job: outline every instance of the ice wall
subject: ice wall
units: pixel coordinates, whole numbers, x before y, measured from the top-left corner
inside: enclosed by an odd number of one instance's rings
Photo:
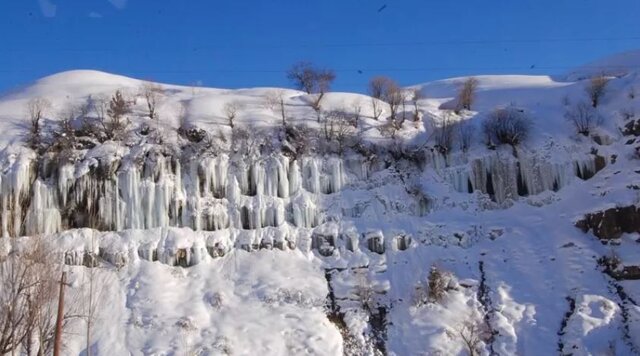
[[[376,186],[368,184],[372,172],[384,170],[383,159],[373,160],[357,155],[344,157],[330,156],[325,157],[309,156],[294,160],[278,153],[256,158],[233,158],[224,154],[214,157],[195,157],[188,160],[180,160],[152,147],[144,151],[137,149],[125,154],[113,154],[113,149],[87,152],[84,158],[74,163],[62,163],[50,160],[37,160],[29,155],[11,156],[3,162],[3,172],[0,176],[0,216],[3,236],[50,234],[70,228],[88,227],[108,231],[165,227],[188,227],[195,230],[214,231],[225,229],[253,230],[288,225],[299,228],[313,228],[324,223],[325,218],[322,197],[340,192],[347,184],[360,183],[366,190]],[[589,154],[574,154],[555,161],[530,153],[507,154],[496,152],[470,159],[466,155],[446,156],[426,150],[426,165],[414,166],[414,170],[434,170],[459,192],[483,191],[499,202],[509,199],[564,187],[577,177],[585,178],[597,171],[597,156]],[[360,215],[343,208],[342,214],[352,218]],[[429,185],[437,182],[422,182]]]

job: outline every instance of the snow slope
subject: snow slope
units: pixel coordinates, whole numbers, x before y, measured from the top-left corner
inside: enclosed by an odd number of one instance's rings
[[[386,108],[380,120],[373,119],[369,96],[352,93],[328,93],[323,100],[323,111],[362,109],[357,130],[364,146],[374,145],[367,156],[354,149],[343,153],[322,148],[316,137],[306,137],[313,149],[295,158],[268,147],[284,141],[279,110],[265,100],[279,89],[261,88],[231,90],[163,85],[157,123],[146,117],[146,105],[139,93],[142,81],[94,71],[71,71],[50,76],[0,98],[1,148],[0,192],[2,231],[0,256],[17,251],[25,240],[17,236],[44,236],[70,270],[71,289],[83,293],[86,288],[86,256],[100,256],[101,309],[92,339],[92,355],[282,355],[315,354],[468,355],[464,341],[472,332],[479,355],[570,354],[578,355],[637,354],[640,349],[640,287],[635,280],[617,282],[602,271],[597,259],[615,252],[625,265],[639,265],[638,233],[629,233],[607,244],[573,226],[587,213],[638,204],[639,179],[634,137],[619,130],[630,120],[621,114],[640,111],[640,99],[628,95],[640,82],[633,65],[636,55],[625,54],[599,63],[624,65],[627,71],[613,73],[599,111],[605,120],[590,138],[577,135],[563,114],[578,102],[586,101],[584,76],[593,65],[575,70],[562,82],[548,76],[480,76],[474,110],[455,115],[441,110],[452,102],[463,77],[411,86],[423,94],[418,104],[422,120],[413,123],[410,113],[394,139],[382,133],[390,110]],[[59,113],[92,97],[109,96],[117,89],[132,99],[131,134],[122,142],[108,141],[77,150],[74,162],[36,160],[35,153],[23,146],[29,99],[45,96],[52,104],[44,125],[51,130]],[[531,137],[516,150],[507,147],[485,148],[481,125],[491,111],[510,104],[533,118]],[[433,132],[447,115],[476,127],[469,152],[455,148],[446,157],[435,150]],[[288,123],[324,130],[305,93],[282,90]],[[177,133],[182,107],[190,127],[206,129],[221,141],[219,152],[197,155],[188,150],[190,144]],[[234,124],[266,139],[260,149],[244,155],[234,148],[224,104],[242,103]],[[436,303],[425,299],[432,265],[449,272],[444,297]],[[64,342],[66,354],[86,354],[82,321]],[[161,145],[139,132],[145,124],[163,136]]]

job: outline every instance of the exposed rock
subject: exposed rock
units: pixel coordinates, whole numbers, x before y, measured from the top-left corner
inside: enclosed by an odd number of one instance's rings
[[[587,214],[585,218],[575,223],[575,226],[583,230],[585,233],[592,229],[594,235],[603,240],[617,239],[624,233],[640,232],[640,212],[636,206],[631,206],[607,209],[607,210],[595,213]]]

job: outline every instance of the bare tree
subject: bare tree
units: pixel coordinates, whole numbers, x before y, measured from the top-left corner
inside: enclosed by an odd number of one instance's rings
[[[383,76],[377,76],[372,78],[369,82],[368,87],[368,92],[370,96],[376,99],[383,100],[384,95],[388,90],[388,86],[392,84],[393,80],[387,77]]]
[[[336,77],[335,72],[329,69],[318,68],[309,62],[303,61],[294,64],[287,72],[287,77],[294,85],[298,89],[303,90],[308,94],[316,94],[311,104],[312,108],[317,112],[321,112],[321,102],[326,92],[329,91],[332,83]],[[318,121],[320,117],[318,114]]]
[[[585,89],[590,100],[593,108],[596,108],[599,104],[602,98],[606,93],[606,87],[610,79],[602,75],[597,75],[599,76],[592,77],[589,82]]]
[[[148,110],[148,117],[151,119],[158,119],[157,108],[162,97],[163,90],[162,86],[156,83],[150,82],[144,82],[141,86],[140,91],[146,102]]]
[[[19,252],[13,252],[6,258],[0,261],[0,354],[15,353],[21,346],[27,355],[49,355],[53,347],[56,315],[57,289],[57,278],[60,274],[62,265],[55,263],[55,257],[39,237],[31,237],[24,249]],[[75,317],[73,305],[75,300],[71,297],[63,315],[63,331],[71,319]]]
[[[470,110],[475,100],[476,91],[479,83],[475,77],[470,77],[463,82],[460,87],[458,91],[456,107],[456,112],[463,110]]]
[[[603,119],[596,108],[584,102],[579,102],[572,108],[565,113],[565,118],[572,123],[578,133],[588,137],[592,130],[602,124]]]
[[[224,109],[225,116],[227,117],[229,124],[230,128],[234,128],[235,120],[239,111],[243,108],[242,104],[236,101],[232,101],[225,104]]]
[[[266,98],[266,105],[268,109],[275,113],[279,113],[281,117],[283,126],[286,125],[285,99],[285,90],[276,90],[274,91],[268,91]]]
[[[404,120],[398,120],[397,113],[400,104],[404,103],[405,99],[404,94],[401,88],[394,82],[388,87],[384,97],[385,101],[388,103],[390,111],[390,120],[399,130],[402,125]]]
[[[29,147],[37,151],[41,150],[42,138],[42,120],[51,107],[51,103],[45,98],[38,97],[30,100],[27,104],[27,110],[30,123],[30,128],[28,138]]]
[[[371,103],[372,107],[373,119],[377,121],[382,114],[382,101],[379,99],[372,97],[371,98]]]
[[[441,154],[446,155],[452,150],[454,141],[455,131],[455,124],[452,118],[452,112],[448,110],[442,111],[442,116],[440,121],[436,127],[434,131],[434,136],[436,147]]]
[[[361,101],[362,100],[358,99],[354,101],[353,101],[351,105],[353,113],[353,117],[352,124],[353,122],[353,127],[357,128],[359,124],[361,118],[362,106]]]
[[[391,122],[396,126],[396,129],[400,127],[402,123],[397,120],[397,112],[399,107],[404,101],[404,94],[402,90],[396,82],[390,78],[382,76],[378,76],[371,79],[369,83],[369,95],[373,98],[372,103],[374,111],[374,118],[376,118],[376,108],[377,102],[375,99],[381,100],[385,102],[389,105]]]
[[[420,116],[419,106],[419,102],[423,97],[422,93],[420,89],[414,89],[411,94],[411,100],[413,107],[413,121],[416,122],[420,121],[421,117]]]

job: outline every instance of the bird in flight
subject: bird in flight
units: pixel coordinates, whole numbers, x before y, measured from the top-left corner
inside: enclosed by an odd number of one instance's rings
[[[383,11],[383,10],[387,8],[387,5],[385,4],[379,8],[378,11],[379,13]]]

